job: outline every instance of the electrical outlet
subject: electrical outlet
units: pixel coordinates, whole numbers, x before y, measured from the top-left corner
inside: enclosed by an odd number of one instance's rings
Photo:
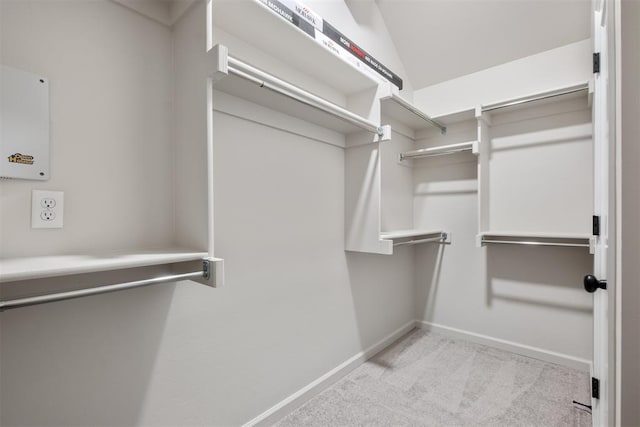
[[[55,198],[51,197],[46,197],[41,199],[41,206],[44,208],[48,209],[52,209],[56,206],[56,202]]]
[[[61,191],[32,190],[32,228],[63,228],[63,217],[64,193]]]
[[[56,215],[55,214],[54,212],[48,209],[43,211],[42,211],[40,215],[41,220],[46,221],[52,221],[54,220]]]

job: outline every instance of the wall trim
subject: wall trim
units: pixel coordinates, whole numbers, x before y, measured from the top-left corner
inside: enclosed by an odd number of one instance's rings
[[[416,328],[425,330],[456,338],[460,338],[472,342],[485,345],[540,360],[568,367],[589,373],[591,369],[592,364],[589,360],[518,343],[451,327],[429,322],[416,320]]]
[[[304,387],[243,425],[243,427],[270,425],[276,422],[294,410],[301,406],[377,354],[416,328],[416,321],[410,321],[387,336],[378,342],[352,357]]]

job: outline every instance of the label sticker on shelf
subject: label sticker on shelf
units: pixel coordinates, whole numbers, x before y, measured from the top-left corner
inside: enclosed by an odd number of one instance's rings
[[[277,0],[259,0],[264,4],[271,10],[282,18],[291,24],[297,27],[315,39],[315,34],[316,32],[314,26],[305,19],[300,19],[299,15],[294,13],[290,8],[281,2]]]
[[[273,12],[285,20],[303,31],[328,50],[344,61],[353,64],[362,72],[369,75],[381,76],[399,88],[403,89],[403,80],[383,64],[377,60],[344,35],[320,16],[302,3],[295,0],[259,0]],[[367,67],[360,67],[363,63]]]
[[[340,43],[345,50],[357,58],[372,69],[395,85],[401,90],[403,86],[403,80],[349,39],[328,23],[325,20],[322,32],[328,37],[336,42]]]
[[[311,10],[307,7],[296,2],[294,5],[294,9],[297,14],[312,25],[318,30],[322,31],[323,25],[323,19],[317,14]]]
[[[316,38],[326,49],[330,51],[335,55],[344,59],[343,56],[344,50],[335,42],[323,34],[319,32],[316,33]]]

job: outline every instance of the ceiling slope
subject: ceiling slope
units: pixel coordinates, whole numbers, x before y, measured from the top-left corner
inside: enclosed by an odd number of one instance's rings
[[[418,89],[571,43],[589,38],[591,0],[375,0],[378,6],[414,89]]]

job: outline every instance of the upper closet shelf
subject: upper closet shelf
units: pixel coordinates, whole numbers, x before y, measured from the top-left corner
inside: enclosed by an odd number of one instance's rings
[[[336,131],[346,134],[364,130],[375,134],[377,138],[385,139],[390,132],[388,128],[381,126],[342,107],[248,64],[229,55],[226,46],[216,45],[209,52],[214,63],[212,76],[214,88],[251,101],[281,112]]]
[[[440,230],[431,230],[410,229],[406,230],[398,230],[379,233],[382,240],[389,240],[393,241],[393,246],[410,245],[425,243],[451,243],[451,233]]]
[[[78,274],[124,269],[202,260],[208,257],[207,252],[198,252],[179,249],[155,251],[120,252],[74,255],[44,256],[6,258],[0,260],[0,282],[5,282],[63,276]]]
[[[591,101],[593,90],[593,81],[589,81],[552,90],[532,94],[522,97],[514,98],[480,106],[479,109],[474,107],[435,116],[431,118],[444,126],[449,126],[457,123],[464,122],[476,119],[477,110],[486,113],[498,113],[512,111],[566,101],[573,99],[585,99],[587,105],[591,105]]]
[[[534,94],[527,96],[486,105],[481,106],[481,112],[490,112],[498,110],[507,109],[512,110],[527,107],[533,107],[584,97],[587,101],[588,105],[591,105],[593,90],[593,85],[591,81],[586,82],[553,90]]]
[[[430,128],[438,128],[443,134],[446,133],[446,127],[439,121],[430,117],[419,109],[397,95],[393,94],[392,95],[381,98],[381,108],[383,117],[387,117],[403,124],[413,130],[414,132]]]
[[[340,53],[333,45],[332,41],[320,44],[309,34],[297,27],[286,22],[259,0],[237,1],[228,0],[226,1],[213,1],[212,12],[214,25],[226,31],[232,35],[255,47],[261,51],[334,88],[346,95],[357,93],[377,86],[381,80],[369,74],[371,72],[364,64],[354,61],[352,57]],[[311,31],[316,32],[315,27]]]

